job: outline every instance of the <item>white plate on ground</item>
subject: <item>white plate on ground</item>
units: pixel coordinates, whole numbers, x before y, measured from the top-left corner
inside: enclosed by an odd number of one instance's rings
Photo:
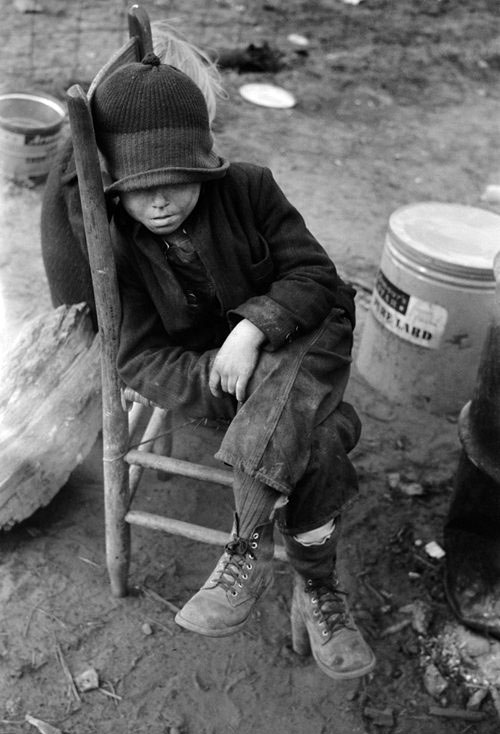
[[[240,94],[244,99],[257,105],[273,108],[284,109],[295,107],[296,101],[292,94],[280,87],[271,84],[261,83],[250,83],[241,86],[239,90]]]

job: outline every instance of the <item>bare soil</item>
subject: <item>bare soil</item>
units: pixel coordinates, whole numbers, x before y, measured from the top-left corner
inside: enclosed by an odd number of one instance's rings
[[[353,455],[360,479],[360,499],[347,511],[340,567],[357,619],[379,658],[375,673],[361,682],[337,684],[290,650],[290,570],[277,562],[275,584],[244,632],[221,641],[202,638],[177,629],[168,604],[181,605],[206,579],[220,550],[169,536],[134,530],[130,596],[120,600],[110,596],[104,561],[101,453],[99,441],[49,506],[0,537],[0,733],[32,732],[26,713],[74,734],[273,732],[277,734],[351,734],[376,731],[403,734],[494,734],[499,726],[493,695],[500,675],[500,654],[494,642],[468,634],[453,620],[442,591],[442,561],[428,556],[423,547],[430,541],[440,542],[460,449],[456,414],[438,416],[413,405],[398,405],[381,396],[354,369],[348,395],[363,419],[363,436]],[[475,205],[500,213],[498,206],[481,198],[487,184],[500,182],[500,7],[495,0],[365,0],[356,6],[340,0],[243,2],[161,1],[146,3],[151,19],[171,18],[194,43],[219,52],[268,43],[284,65],[275,72],[222,71],[228,98],[220,102],[216,128],[218,144],[228,157],[269,165],[345,277],[358,285],[357,350],[390,215],[399,205],[428,200]],[[41,89],[60,97],[74,80],[85,84],[126,35],[125,4],[117,0],[97,2],[42,0],[38,3],[3,1],[0,43],[3,89]],[[0,272],[4,347],[27,319],[50,306],[40,253],[38,226],[43,183],[2,182]],[[147,474],[137,505],[230,531],[232,502],[227,490]],[[249,81],[269,81],[290,90],[298,101],[292,111],[256,107],[239,97],[238,86]],[[201,430],[176,435],[176,454],[211,462],[218,435]],[[64,661],[74,677],[92,666],[99,672],[101,688],[76,697],[69,688]],[[466,706],[475,691],[486,692],[475,721]],[[440,671],[446,688],[428,684],[431,662]],[[288,39],[292,32],[307,37],[309,45],[301,48]],[[423,493],[409,497],[406,485],[418,483]]]

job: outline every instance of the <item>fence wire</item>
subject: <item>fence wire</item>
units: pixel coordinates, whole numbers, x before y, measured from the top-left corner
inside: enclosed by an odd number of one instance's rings
[[[69,86],[76,82],[85,87],[114,50],[118,48],[128,36],[127,12],[132,3],[128,0],[0,0],[2,19],[0,26],[0,91],[40,89],[61,97]],[[243,28],[253,29],[256,21],[251,5],[245,7],[232,0],[217,0],[210,2],[196,0],[186,3],[181,0],[158,0],[142,3],[152,20],[167,19],[173,21],[182,33],[195,43],[208,50],[241,43],[245,34]]]

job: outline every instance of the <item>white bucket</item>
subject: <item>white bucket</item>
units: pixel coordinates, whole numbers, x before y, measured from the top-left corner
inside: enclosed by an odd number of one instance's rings
[[[494,307],[495,281],[493,271],[493,260],[500,247],[500,216],[478,208],[430,202],[401,207],[391,215],[370,309],[364,327],[359,346],[357,366],[360,373],[370,384],[393,402],[418,405],[438,414],[453,413],[460,410],[471,397],[476,380],[478,365],[483,344]]]
[[[58,100],[42,93],[13,92],[0,94],[0,171],[5,177],[13,179],[39,178],[47,175],[57,151],[60,139],[62,126],[65,116],[65,108]]]

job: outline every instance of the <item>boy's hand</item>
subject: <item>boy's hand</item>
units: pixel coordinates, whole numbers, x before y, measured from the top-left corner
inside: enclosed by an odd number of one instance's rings
[[[265,334],[249,320],[243,318],[230,333],[219,350],[213,364],[209,379],[209,387],[212,394],[216,397],[221,397],[223,392],[234,395],[239,402],[243,402],[246,396],[247,385],[254,371],[258,361],[261,346],[265,340]]]

